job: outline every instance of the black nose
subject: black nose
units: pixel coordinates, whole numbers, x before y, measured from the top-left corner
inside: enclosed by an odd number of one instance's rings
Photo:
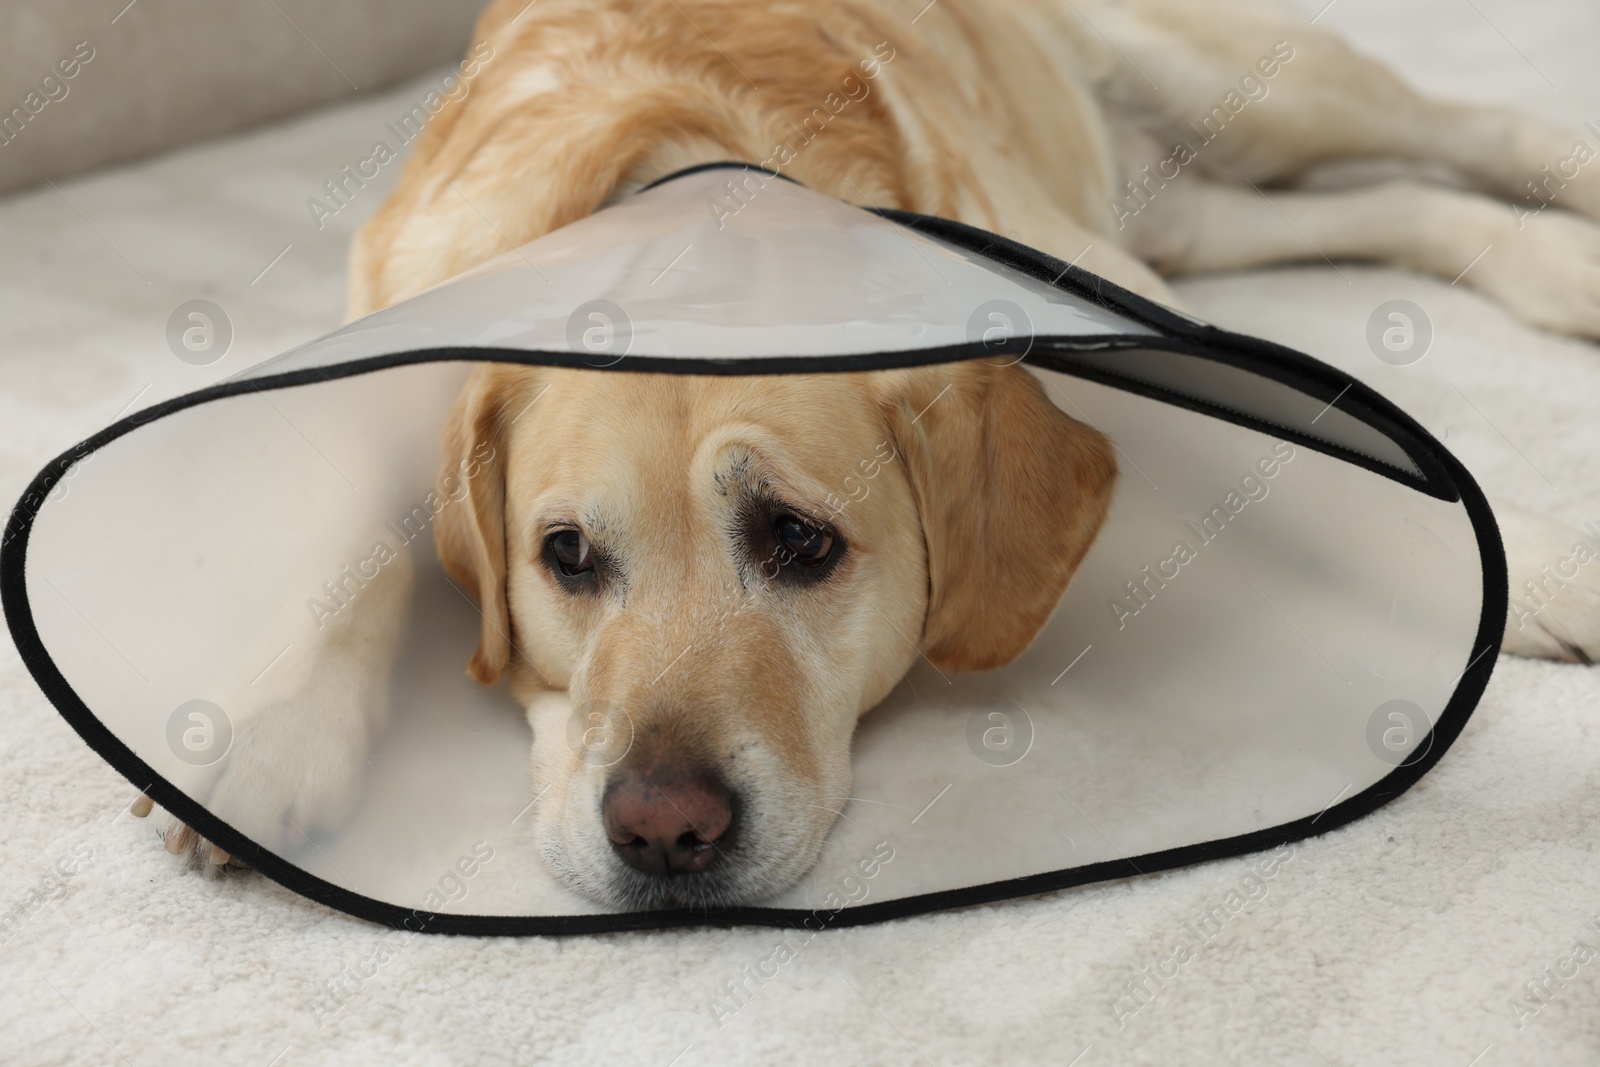
[[[655,875],[681,874],[704,871],[716,863],[720,855],[719,841],[725,841],[734,818],[733,800],[727,788],[715,775],[703,771],[659,767],[624,769],[614,777],[602,800],[603,821],[608,836],[619,856],[633,868]]]

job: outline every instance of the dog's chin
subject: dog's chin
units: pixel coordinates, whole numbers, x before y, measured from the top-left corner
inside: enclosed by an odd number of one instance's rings
[[[679,909],[704,910],[760,903],[775,891],[748,886],[736,873],[708,872],[662,877],[649,875],[621,866],[606,879],[607,903],[621,910],[664,910]]]

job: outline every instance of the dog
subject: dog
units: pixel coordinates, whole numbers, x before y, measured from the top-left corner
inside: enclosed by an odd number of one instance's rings
[[[393,194],[358,235],[350,268],[351,317],[388,306],[698,163],[748,160],[852,204],[940,215],[1010,236],[1166,305],[1181,306],[1162,276],[1330,257],[1378,261],[1467,282],[1536,327],[1600,338],[1600,169],[1565,166],[1585,146],[1569,132],[1507,110],[1433,102],[1275,1],[1140,0],[824,0],[803,4],[738,0],[499,0],[480,19],[473,81],[428,125]],[[482,365],[454,405],[444,437],[444,471],[486,454],[494,466],[435,527],[441,563],[479,601],[484,621],[468,673],[486,685],[506,674],[533,727],[539,848],[564,884],[615,908],[701,907],[762,901],[793,885],[814,862],[849,789],[852,731],[922,655],[942,670],[992,670],[1018,657],[1049,618],[1102,522],[1117,474],[1110,441],[1054,406],[1025,367],[981,363],[823,376],[705,377]],[[1600,584],[1585,576],[1533,620],[1508,619],[1503,648],[1517,654],[1587,662],[1600,654]],[[360,737],[324,748],[314,773],[239,762],[241,775],[293,815],[348,807]],[[1514,588],[1568,551],[1577,535],[1538,516],[1498,507]],[[1318,192],[1296,185],[1322,165],[1375,158],[1451,167],[1460,186],[1400,180]],[[607,724],[624,715],[635,741],[616,765],[586,764],[565,740],[570,722]],[[821,496],[862,458],[892,452],[867,503],[827,519]],[[229,858],[179,823],[166,833],[169,850]],[[1550,212],[1509,209],[1554,180],[1560,193]]]

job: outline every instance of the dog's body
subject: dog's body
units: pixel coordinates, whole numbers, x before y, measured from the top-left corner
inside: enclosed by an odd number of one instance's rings
[[[763,164],[844,201],[950,217],[1011,236],[1164,303],[1178,303],[1158,274],[1332,257],[1394,262],[1474,285],[1535,325],[1600,337],[1600,168],[1560,175],[1559,208],[1528,220],[1480,192],[1402,182],[1331,192],[1281,191],[1321,163],[1384,157],[1449,165],[1484,192],[1517,199],[1574,153],[1574,137],[1511,112],[1432,103],[1270,0],[1197,5],[1179,0],[864,0],[755,4],[723,0],[502,0],[484,15],[472,82],[430,125],[393,196],[363,230],[352,258],[352,315],[396,302],[691,164],[732,160]],[[459,398],[446,435],[446,470],[490,444],[496,467],[437,526],[440,559],[481,602],[485,622],[470,673],[487,683],[506,671],[534,726],[540,848],[568,884],[610,904],[641,906],[750,902],[788,886],[812,863],[848,789],[851,731],[922,653],[950,670],[996,667],[1020,654],[1049,616],[1102,519],[1116,472],[1107,440],[1056,410],[1024,369],[977,364],[871,374],[736,380],[484,366]],[[1507,625],[1507,650],[1576,660],[1600,655],[1600,589],[1575,587],[1529,626]],[[1521,514],[1504,515],[1514,589],[1572,544],[1562,527]],[[837,520],[822,519],[825,488],[876,455],[886,471],[866,505]],[[619,713],[635,742],[609,763],[569,746],[572,722],[615,726]]]
[[[731,160],[773,165],[810,187],[848,201],[949,217],[1016,238],[1158,301],[1178,302],[1158,275],[1340,257],[1389,261],[1454,279],[1490,244],[1495,248],[1462,277],[1534,324],[1585,336],[1600,336],[1600,229],[1579,215],[1600,218],[1600,168],[1554,174],[1573,155],[1575,136],[1513,112],[1428,101],[1274,0],[1198,5],[1178,0],[937,0],[830,0],[821,3],[649,0],[500,0],[482,18],[478,35],[493,47],[458,105],[444,109],[425,132],[396,192],[364,229],[352,255],[350,313],[367,314],[587,214],[661,176],[696,163]],[[1379,158],[1448,164],[1482,190],[1533,208],[1550,199],[1560,207],[1526,223],[1490,197],[1426,184],[1394,183],[1343,192],[1258,194],[1329,162]]]

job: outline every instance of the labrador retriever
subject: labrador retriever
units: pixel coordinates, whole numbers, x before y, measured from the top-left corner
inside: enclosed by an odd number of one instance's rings
[[[1394,263],[1474,286],[1534,326],[1600,338],[1600,169],[1581,137],[1512,111],[1431,101],[1274,0],[807,0],[497,0],[481,18],[471,65],[419,140],[396,191],[362,230],[351,257],[351,316],[385,307],[697,163],[749,160],[851,203],[942,215],[1011,236],[1170,306],[1179,303],[1161,275],[1339,258]],[[506,673],[533,726],[539,847],[566,885],[614,907],[706,906],[761,901],[794,883],[814,861],[848,791],[855,723],[923,656],[943,670],[987,670],[1014,660],[1049,618],[1102,521],[1117,472],[1108,440],[1056,408],[1025,369],[978,362],[904,371],[731,379],[483,365],[456,401],[443,442],[447,473],[470,455],[493,455],[494,468],[435,529],[442,564],[480,603],[484,623],[468,672],[486,684]],[[1586,574],[1534,618],[1508,618],[1504,647],[1514,653],[1587,662],[1600,653],[1600,584]],[[1515,591],[1568,551],[1577,535],[1537,516],[1500,508]],[[1383,158],[1449,167],[1454,184],[1399,180],[1317,192],[1296,184],[1322,164]],[[338,811],[350,782],[320,764],[316,774],[270,765],[251,771],[289,812]],[[565,740],[572,721],[604,726],[626,718],[634,744],[617,762],[587,760]],[[884,471],[868,500],[835,517],[821,503],[843,475],[874,456]],[[175,853],[209,847],[180,823],[165,835]]]

